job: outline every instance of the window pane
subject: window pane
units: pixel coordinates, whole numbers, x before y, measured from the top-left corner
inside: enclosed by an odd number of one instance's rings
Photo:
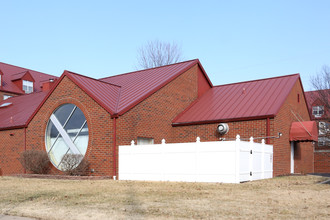
[[[88,135],[88,131],[87,122],[84,127],[74,142],[80,152],[86,152],[87,150],[89,136]]]
[[[49,154],[50,159],[55,166],[58,166],[62,158],[67,152],[69,149],[69,148],[66,144],[61,135],[57,140],[52,149],[49,153],[48,156]]]
[[[72,111],[75,106],[71,104],[65,104],[63,105],[54,112],[54,114],[58,120],[59,120],[62,126],[63,126],[65,122],[66,122]]]
[[[140,145],[146,145],[153,144],[154,143],[154,139],[152,138],[146,138],[138,137],[137,140],[137,144]]]

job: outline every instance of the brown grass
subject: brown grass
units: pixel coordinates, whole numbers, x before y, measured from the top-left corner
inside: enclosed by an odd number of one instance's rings
[[[325,178],[311,176],[291,176],[251,182],[240,184],[157,182],[98,180],[66,180],[44,179],[32,179],[13,177],[0,177],[0,214],[26,216],[44,219],[166,219],[279,219],[330,219],[330,184],[316,184]]]

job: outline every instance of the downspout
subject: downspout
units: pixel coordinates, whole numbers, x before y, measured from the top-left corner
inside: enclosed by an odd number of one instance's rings
[[[114,151],[113,149],[114,153],[114,176],[117,176],[118,179],[117,167],[118,157],[116,147],[116,121],[117,117],[114,117],[113,120],[114,120],[113,123],[113,147]]]
[[[270,118],[268,117],[266,121],[266,137],[269,137],[270,135]],[[266,144],[269,144],[270,141],[269,138],[266,138]]]
[[[27,148],[26,135],[26,127],[24,127],[24,151],[25,153]],[[26,170],[24,167],[24,174],[26,174]]]

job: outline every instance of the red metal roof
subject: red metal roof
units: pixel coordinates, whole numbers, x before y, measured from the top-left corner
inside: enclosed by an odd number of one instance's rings
[[[296,81],[300,79],[299,74],[290,75],[266,79],[231,84],[218,86],[212,88],[190,106],[173,120],[173,125],[183,125],[209,123],[230,121],[237,120],[244,120],[270,117],[274,117],[278,112]]]
[[[60,78],[44,98],[44,99],[34,103],[36,106],[34,113],[26,112],[25,117],[28,120],[27,123],[32,119],[38,110],[56,88],[59,83],[61,82],[64,77],[68,77],[70,79],[89,95],[114,117],[124,113],[144,99],[190,68],[195,64],[199,64],[208,81],[212,87],[212,85],[198,59],[161,67],[139,71],[106,78],[98,80],[77,74],[69,71],[65,71]],[[2,123],[0,119],[0,128],[2,127]],[[0,113],[2,112],[0,108]]]
[[[121,86],[121,91],[116,112],[121,115],[134,106],[152,94],[190,68],[194,65],[198,64],[202,70],[204,74],[211,86],[213,86],[206,74],[203,68],[198,59],[188,61],[165,66],[143,70],[114,76],[101,79],[102,81],[114,84]]]
[[[99,102],[99,104],[112,114],[115,114],[120,93],[121,89],[121,87],[120,86],[109,83],[94,79],[74,73],[65,70],[64,75],[67,76],[73,81],[83,90],[88,94],[95,100]]]
[[[57,79],[58,77],[51,75],[31,70],[25,68],[19,67],[4,63],[0,62],[0,71],[3,73],[2,78],[2,87],[0,87],[0,91],[4,91],[12,93],[20,94],[24,93],[21,88],[18,88],[18,86],[14,84],[12,80],[16,80],[24,76],[27,72],[27,71],[30,73],[34,80],[34,92],[38,92],[42,90],[41,87],[43,82],[49,81],[49,79]]]
[[[318,131],[317,126],[315,121],[305,121],[301,122],[293,122],[290,129],[290,141],[318,141]]]
[[[34,113],[38,106],[47,94],[44,92],[37,92],[29,94],[17,96],[4,100],[0,102],[0,106],[6,103],[10,103],[10,105],[4,107],[0,107],[0,130],[4,130],[8,128],[13,128],[26,127],[29,117]]]

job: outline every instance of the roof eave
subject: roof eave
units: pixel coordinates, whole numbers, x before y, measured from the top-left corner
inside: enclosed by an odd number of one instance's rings
[[[18,129],[25,128],[29,127],[25,124],[23,125],[17,125],[8,127],[4,127],[0,128],[0,131],[9,130],[13,130]]]
[[[275,116],[273,113],[272,115],[254,116],[249,117],[233,118],[222,119],[206,120],[199,121],[183,122],[173,122],[172,125],[174,127],[182,126],[199,125],[206,124],[223,123],[232,122],[243,121],[256,120],[260,120],[270,118],[274,118]]]

